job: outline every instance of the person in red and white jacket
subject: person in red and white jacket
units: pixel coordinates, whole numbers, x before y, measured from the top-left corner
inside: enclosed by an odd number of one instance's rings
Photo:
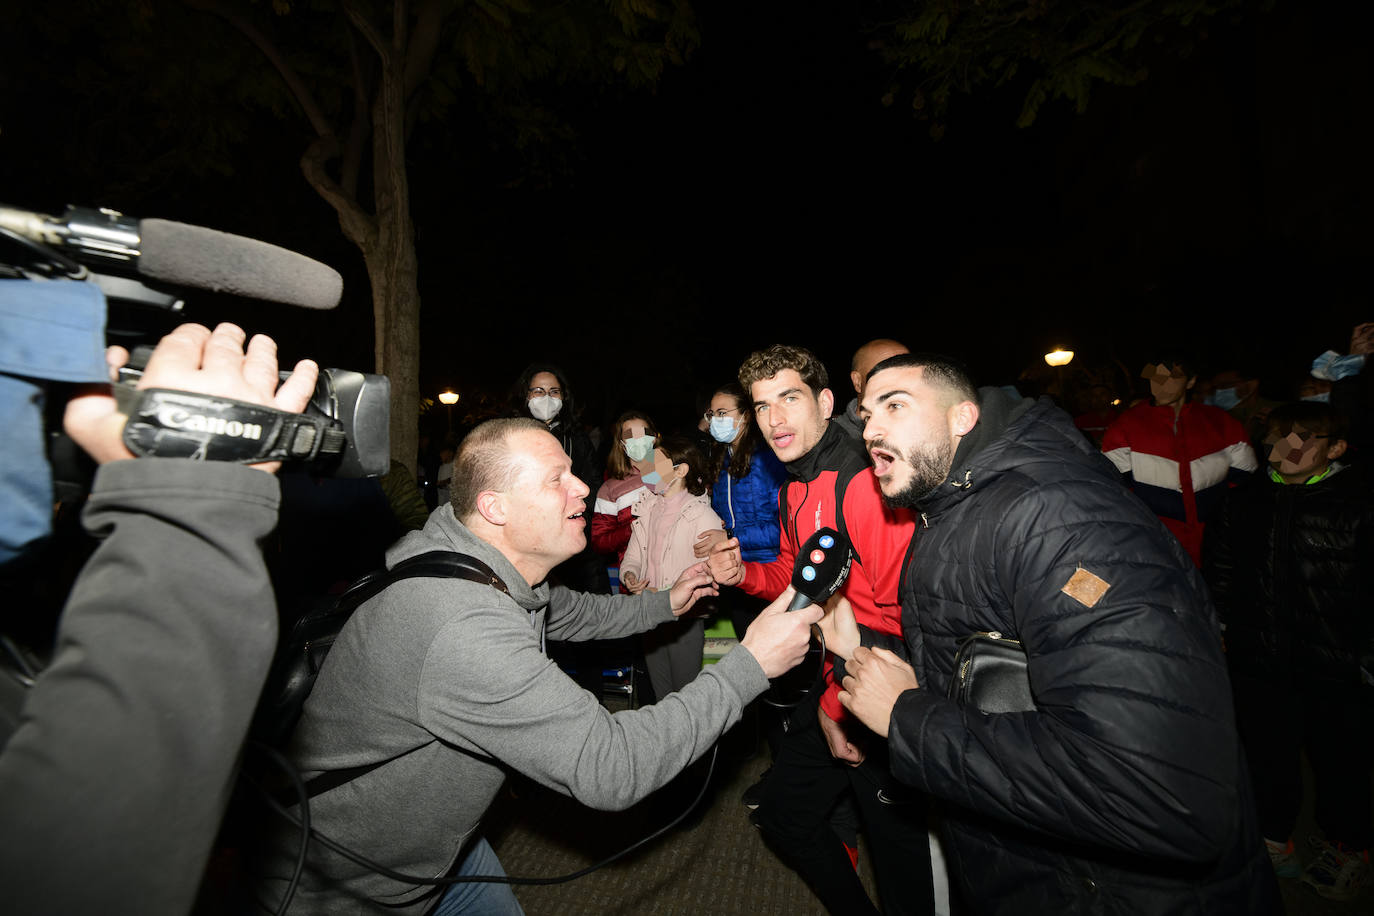
[[[1167,354],[1145,366],[1141,376],[1150,382],[1153,403],[1141,403],[1128,410],[1105,431],[1101,450],[1123,476],[1128,486],[1138,495],[1185,548],[1196,566],[1201,566],[1201,549],[1206,521],[1220,505],[1228,489],[1255,473],[1258,463],[1244,426],[1220,408],[1187,402],[1188,393],[1196,381],[1196,374],[1185,359]]]
[[[596,493],[590,527],[591,548],[606,558],[612,592],[629,593],[619,584],[618,573],[630,539],[633,520],[632,509],[651,489],[643,483],[640,467],[652,469],[654,448],[659,444],[659,434],[655,423],[641,411],[630,410],[622,414],[613,427],[619,440],[612,446],[607,460],[605,480]],[[637,460],[631,457],[631,450],[643,457]]]
[[[790,476],[780,497],[781,533],[778,558],[768,563],[743,562],[736,538],[715,545],[707,561],[717,584],[738,586],[750,594],[771,599],[789,585],[798,548],[814,531],[827,526],[846,534],[853,545],[853,566],[841,591],[864,626],[901,638],[898,586],[903,559],[916,525],[910,511],[885,507],[864,447],[829,419],[834,405],[824,366],[808,350],[776,344],[751,355],[740,368],[740,384],[750,395],[756,423]],[[829,812],[844,794],[853,789],[873,859],[878,892],[886,913],[932,913],[934,908],[924,799],[898,783],[890,774],[885,745],[842,708],[828,661],[823,691],[812,691],[793,712],[772,768],[761,787],[755,820],[776,852],[803,877],[831,913],[877,912],[858,878],[843,842],[831,827]]]

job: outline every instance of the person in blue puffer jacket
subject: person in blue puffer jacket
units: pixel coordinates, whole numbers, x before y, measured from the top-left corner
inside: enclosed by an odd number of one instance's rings
[[[711,493],[712,507],[725,524],[725,537],[739,538],[743,560],[769,563],[777,557],[780,533],[778,510],[778,492],[787,472],[770,448],[764,446],[743,391],[737,383],[731,382],[713,392],[707,414],[710,433],[715,442],[708,460],[709,479],[714,481]],[[736,589],[728,589],[721,597],[737,635],[742,638],[747,627],[767,603]],[[707,532],[697,541],[696,556],[703,559],[717,540],[723,540],[718,532]]]

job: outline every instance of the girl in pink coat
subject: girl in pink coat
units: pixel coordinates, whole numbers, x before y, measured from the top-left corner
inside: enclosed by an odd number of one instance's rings
[[[693,550],[699,536],[708,531],[723,531],[722,521],[711,507],[705,473],[705,461],[697,447],[684,437],[672,436],[664,439],[654,453],[655,469],[643,479],[653,490],[635,505],[630,537],[620,569],[621,584],[632,593],[669,589],[684,570],[699,562]],[[645,661],[656,698],[661,699],[689,683],[700,672],[704,645],[703,619],[689,616],[662,625],[645,635]]]

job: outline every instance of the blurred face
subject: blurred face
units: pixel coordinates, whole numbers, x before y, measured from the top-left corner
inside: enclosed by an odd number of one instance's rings
[[[1325,470],[1335,456],[1330,437],[1321,432],[1307,429],[1300,424],[1294,423],[1285,428],[1270,426],[1264,441],[1269,467],[1290,483],[1299,483]]]
[[[751,391],[755,420],[780,461],[787,462],[803,457],[821,440],[833,407],[833,396],[827,388],[816,394],[804,383],[796,370],[784,369],[773,377],[753,383]]]
[[[883,496],[892,505],[913,507],[948,478],[957,444],[955,406],[945,404],[950,399],[922,380],[923,369],[918,366],[881,370],[868,380],[859,415],[866,421],[864,437]]]
[[[526,561],[547,570],[581,551],[586,545],[584,516],[589,488],[572,473],[570,460],[555,437],[547,433],[532,430],[521,432],[511,438],[512,460],[520,464],[521,469],[510,492],[502,494],[506,505],[506,543]]]
[[[652,435],[649,431],[647,422],[641,418],[632,418],[621,425],[620,438],[622,440],[640,438],[647,435]]]
[[[664,494],[677,491],[681,488],[680,484],[687,471],[687,465],[675,465],[669,456],[660,448],[655,448],[653,455],[653,470],[659,474],[660,480],[652,488],[655,493]]]
[[[1142,377],[1149,379],[1152,397],[1156,406],[1181,406],[1186,400],[1187,391],[1191,388],[1197,379],[1187,377],[1182,367],[1177,365],[1171,367],[1160,364],[1147,364],[1142,371]]]

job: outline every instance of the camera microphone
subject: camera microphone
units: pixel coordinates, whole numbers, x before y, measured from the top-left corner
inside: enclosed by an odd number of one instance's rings
[[[130,282],[105,276],[105,271],[142,277],[157,282],[315,309],[331,309],[339,303],[343,280],[335,270],[311,258],[265,242],[192,225],[157,219],[137,220],[111,210],[71,207],[60,217],[0,206],[0,231],[49,246],[67,258],[92,268],[92,277],[110,297],[126,297],[176,310],[181,302],[170,296],[159,302],[130,288]]]
[[[824,602],[840,588],[847,578],[852,564],[851,547],[847,539],[835,529],[824,527],[817,530],[803,543],[796,557],[792,579],[796,594],[786,610],[793,611]]]

